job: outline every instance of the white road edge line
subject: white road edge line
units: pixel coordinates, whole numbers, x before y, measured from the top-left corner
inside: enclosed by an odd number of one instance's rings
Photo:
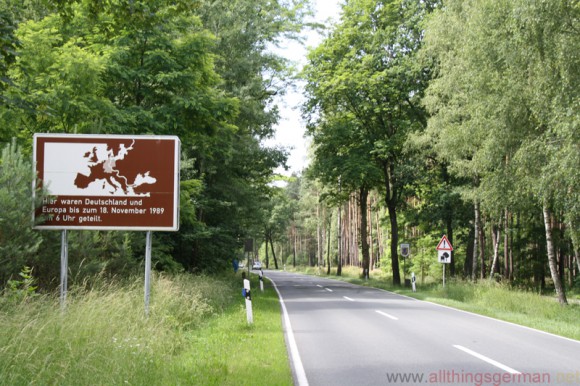
[[[439,307],[444,308],[458,312],[463,313],[482,318],[506,324],[545,335],[561,339],[575,343],[580,344],[580,340],[570,338],[552,333],[534,328],[511,322],[488,316],[448,306],[425,300],[420,300],[406,295],[400,294],[380,288],[368,287],[397,296],[409,299],[414,301],[427,303]]]
[[[325,290],[327,290],[329,292],[333,292],[333,290],[328,288],[325,288]]]
[[[469,349],[459,345],[454,345],[452,346],[466,353],[484,361],[505,371],[511,374],[521,374],[520,372],[503,364],[485,356]]]
[[[396,317],[381,311],[377,310],[375,312],[379,314],[389,318],[393,320],[398,320],[398,318]]]
[[[345,296],[343,296],[343,298],[349,301],[354,302],[355,300],[349,297]]]
[[[290,354],[294,369],[296,378],[296,385],[301,386],[307,386],[309,385],[304,369],[297,346],[294,336],[291,324],[287,310],[283,298],[274,281],[270,278],[268,278],[273,285],[278,295],[282,310],[283,316],[284,324],[286,328],[286,335],[289,347]]]

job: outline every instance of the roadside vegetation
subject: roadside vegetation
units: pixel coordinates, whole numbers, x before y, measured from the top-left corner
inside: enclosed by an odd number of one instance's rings
[[[484,280],[475,283],[456,279],[447,281],[444,288],[441,281],[430,280],[427,284],[417,284],[417,292],[412,292],[412,288],[393,286],[389,276],[382,270],[373,270],[369,279],[361,278],[360,269],[356,267],[343,267],[342,276],[336,276],[336,270],[332,269],[330,275],[326,275],[325,270],[319,270],[315,267],[297,267],[295,271],[316,275],[321,274],[332,279],[348,281],[355,284],[378,288],[419,299],[491,317],[574,339],[580,340],[580,302],[578,293],[571,293],[570,306],[562,307],[555,296],[548,296],[511,287],[507,284]]]
[[[211,385],[252,385],[263,384],[264,379],[275,385],[292,385],[291,376],[281,324],[280,308],[276,291],[266,282],[264,293],[259,291],[258,281],[253,276],[253,294],[254,324],[247,324],[243,298],[241,294],[242,282],[240,274],[231,274],[219,276],[160,275],[153,277],[149,318],[144,316],[143,279],[138,277],[124,280],[106,280],[72,288],[68,295],[65,310],[61,310],[57,296],[37,294],[33,291],[13,292],[6,290],[0,300],[0,385],[21,385],[25,384],[60,385],[180,385],[196,384]],[[23,279],[15,289],[22,289],[31,284]]]

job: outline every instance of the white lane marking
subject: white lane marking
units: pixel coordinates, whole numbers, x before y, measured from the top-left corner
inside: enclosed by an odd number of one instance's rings
[[[323,286],[319,284],[316,285],[318,286],[316,287],[323,288]]]
[[[503,364],[485,356],[469,349],[459,345],[454,345],[452,346],[464,352],[484,361],[505,371],[512,374],[521,374],[520,372]]]
[[[507,321],[503,320],[493,317],[487,316],[464,310],[448,306],[425,300],[421,300],[405,295],[394,293],[394,292],[378,288],[368,287],[397,296],[405,298],[409,300],[426,303],[430,304],[434,306],[443,308],[477,317],[495,321],[513,326],[530,331],[553,337],[575,343],[580,345],[580,340],[573,339],[552,333],[540,330],[530,327]]]
[[[377,313],[384,316],[389,318],[393,320],[398,320],[398,318],[396,317],[381,311],[377,310],[376,309],[376,313]]]
[[[345,296],[343,296],[343,298],[352,302],[356,301],[355,300],[349,297]]]
[[[278,295],[282,310],[284,322],[286,329],[286,335],[289,347],[291,357],[296,377],[296,385],[301,386],[307,386],[309,385],[302,362],[300,356],[294,336],[291,324],[287,310],[283,298],[274,281],[270,278],[268,278],[273,285]]]
[[[325,288],[325,290],[327,290],[329,292],[333,292],[333,290],[328,288]]]

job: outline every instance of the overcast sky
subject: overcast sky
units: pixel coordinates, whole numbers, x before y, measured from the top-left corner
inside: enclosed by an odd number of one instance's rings
[[[281,118],[279,123],[276,127],[276,135],[274,139],[264,142],[268,146],[281,145],[290,149],[290,155],[288,161],[289,170],[286,172],[280,169],[278,172],[289,175],[293,172],[300,173],[307,165],[307,157],[308,145],[307,140],[304,136],[305,130],[305,126],[300,115],[300,106],[303,101],[302,93],[300,87],[295,91],[289,91],[279,99],[278,103],[280,110]],[[314,32],[305,33],[307,37],[306,48],[296,43],[291,43],[285,46],[280,53],[303,66],[306,62],[307,47],[314,47],[318,45],[322,39],[320,35]],[[325,22],[330,18],[337,20],[339,16],[341,0],[312,0],[316,5],[316,21],[321,22]]]

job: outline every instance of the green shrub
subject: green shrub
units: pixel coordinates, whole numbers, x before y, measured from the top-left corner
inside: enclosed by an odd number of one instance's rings
[[[6,145],[2,151],[0,161],[0,268],[0,286],[4,286],[10,278],[17,276],[23,266],[30,265],[31,258],[39,249],[42,239],[40,234],[32,229],[32,185],[34,174],[31,162],[23,156],[15,141],[10,144]]]

